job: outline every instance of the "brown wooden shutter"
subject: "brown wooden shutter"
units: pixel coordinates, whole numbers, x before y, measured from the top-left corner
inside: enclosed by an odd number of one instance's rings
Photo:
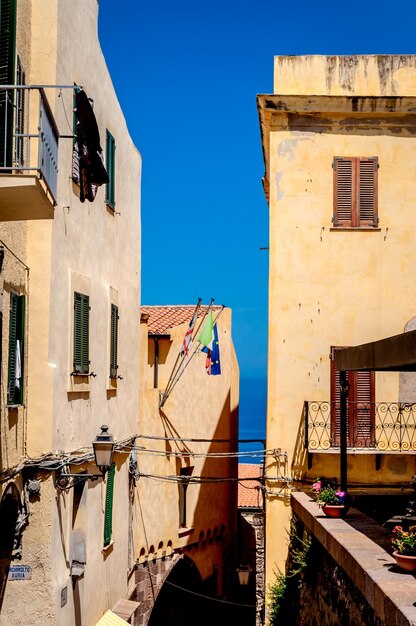
[[[353,212],[353,158],[341,158],[335,157],[333,162],[334,174],[334,215],[333,220],[334,226],[352,226]]]
[[[378,159],[374,157],[372,158],[359,158],[357,165],[357,172],[358,176],[357,187],[357,194],[358,216],[360,226],[378,226],[377,205],[377,185]]]
[[[352,447],[359,447],[363,448],[374,447],[375,443],[375,377],[374,372],[364,370],[355,372],[347,372],[347,379],[350,385],[347,407],[347,446]],[[336,355],[339,348],[331,348],[331,446],[340,446],[340,396],[339,373],[336,363]]]
[[[339,371],[336,364],[336,351],[341,348],[331,348],[331,414],[330,412],[331,420],[331,446],[340,446],[340,382]],[[347,379],[350,383],[350,372],[347,372]],[[347,423],[347,438],[348,436],[348,425]]]
[[[349,422],[352,438],[351,446],[363,448],[374,447],[375,443],[375,406],[374,402],[375,398],[375,377],[374,372],[363,370],[349,373],[353,375],[353,383],[350,390],[349,415]]]

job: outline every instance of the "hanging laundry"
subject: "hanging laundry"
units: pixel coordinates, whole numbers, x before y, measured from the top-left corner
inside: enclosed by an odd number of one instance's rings
[[[109,178],[104,165],[103,152],[100,143],[100,138],[98,126],[92,106],[93,101],[87,97],[85,91],[81,90],[76,93],[76,103],[75,114],[78,121],[76,129],[76,148],[74,145],[72,164],[72,177],[74,181],[80,185],[80,201],[84,203],[85,199],[94,202],[98,187],[109,182]],[[78,158],[78,168],[76,162]]]
[[[19,390],[20,390],[21,374],[21,353],[20,340],[16,340],[15,364],[15,388]]]

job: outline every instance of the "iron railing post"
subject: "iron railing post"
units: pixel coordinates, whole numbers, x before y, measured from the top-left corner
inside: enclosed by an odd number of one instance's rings
[[[304,404],[305,427],[305,448],[307,451],[309,443],[308,437],[309,421],[309,405],[308,401],[305,401]]]
[[[347,378],[347,371],[340,371],[340,386],[341,390],[340,397],[340,479],[341,491],[347,491],[347,485],[348,481],[347,472],[347,405],[349,390],[349,384]]]

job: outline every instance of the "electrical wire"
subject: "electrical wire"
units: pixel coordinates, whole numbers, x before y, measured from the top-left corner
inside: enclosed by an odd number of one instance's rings
[[[256,481],[262,482],[262,477],[255,478],[251,477],[239,477],[197,476],[185,476],[165,475],[145,473],[139,471],[136,475],[140,478],[142,477],[160,480],[164,480],[168,482],[173,482],[191,484],[199,484],[224,482]]]
[[[252,443],[257,442],[264,443],[266,439],[241,439],[237,438],[231,439],[217,439],[195,438],[166,437],[159,436],[153,435],[145,435],[141,434],[136,436],[137,439],[145,439],[165,441],[185,442],[210,443]]]
[[[136,450],[141,453],[158,456],[196,457],[195,458],[201,457],[204,458],[235,458],[244,457],[263,458],[266,456],[275,456],[275,450],[257,450],[233,452],[199,452],[177,451],[156,450],[148,449],[138,446],[132,446],[130,450]]]
[[[247,608],[256,609],[255,605],[251,605],[222,600],[201,594],[190,590],[173,583],[169,581],[165,581],[165,583],[190,594],[209,600],[219,603]]]

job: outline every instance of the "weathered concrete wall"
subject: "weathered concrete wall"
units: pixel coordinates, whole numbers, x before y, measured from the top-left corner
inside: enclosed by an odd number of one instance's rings
[[[306,55],[304,56],[276,56],[274,62],[274,93],[282,94],[327,95],[371,95],[396,96],[414,95],[416,91],[416,55],[350,55],[340,56]]]

